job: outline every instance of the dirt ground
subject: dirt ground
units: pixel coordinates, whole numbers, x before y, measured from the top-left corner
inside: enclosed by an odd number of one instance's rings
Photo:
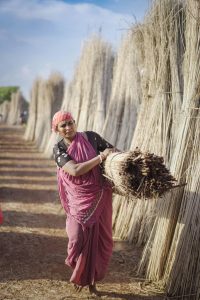
[[[0,227],[0,299],[32,299],[37,300],[94,299],[85,287],[80,293],[76,293],[72,285],[68,282],[71,271],[64,263],[66,255],[67,239],[65,228],[65,216],[60,204],[56,182],[56,167],[54,161],[45,158],[43,154],[38,151],[34,144],[23,140],[24,128],[19,126],[10,126],[0,125],[0,201],[4,216],[4,222]],[[158,300],[165,298],[156,291],[155,286],[144,279],[136,277],[136,267],[141,255],[141,249],[128,244],[122,241],[116,241],[111,262],[106,278],[96,286],[100,293],[99,299],[117,300],[122,299],[133,300]]]

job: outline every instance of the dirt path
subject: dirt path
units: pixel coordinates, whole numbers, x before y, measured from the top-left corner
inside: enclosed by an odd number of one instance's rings
[[[82,292],[77,294],[68,280],[70,276],[70,269],[64,265],[66,254],[67,239],[65,231],[65,216],[61,207],[57,191],[55,171],[55,165],[53,161],[45,158],[31,142],[25,142],[22,138],[24,129],[20,127],[12,127],[0,125],[0,201],[4,215],[4,223],[0,227],[0,299],[34,299],[38,300],[93,299],[85,287]],[[101,299],[110,299],[158,300],[164,298],[155,294],[147,293],[148,283],[143,279],[136,278],[135,268],[142,250],[122,242],[116,242],[108,274],[102,283],[98,284],[98,288],[101,294]]]

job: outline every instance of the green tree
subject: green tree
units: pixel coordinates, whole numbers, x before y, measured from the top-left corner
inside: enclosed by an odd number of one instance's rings
[[[20,88],[17,86],[9,86],[5,87],[0,87],[0,103],[1,105],[4,101],[8,100],[6,101],[11,101],[11,94],[17,91]]]

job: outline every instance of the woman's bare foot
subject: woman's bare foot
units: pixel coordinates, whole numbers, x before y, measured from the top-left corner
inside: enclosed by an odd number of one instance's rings
[[[80,292],[81,291],[83,287],[76,284],[74,284],[74,287],[76,292]]]
[[[89,286],[89,290],[90,294],[94,295],[99,296],[99,293],[97,289],[96,288],[96,284],[95,283],[90,285]]]

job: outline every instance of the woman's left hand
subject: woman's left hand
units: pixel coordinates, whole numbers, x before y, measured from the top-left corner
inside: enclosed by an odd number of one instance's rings
[[[106,148],[102,153],[102,157],[103,155],[102,159],[105,160],[109,154],[115,152],[114,149],[115,148]]]

